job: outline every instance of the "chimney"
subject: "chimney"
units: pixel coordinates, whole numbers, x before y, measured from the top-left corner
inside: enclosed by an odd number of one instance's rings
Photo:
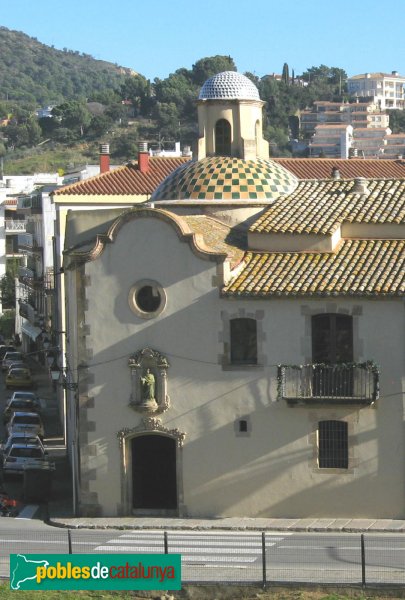
[[[362,177],[358,177],[354,178],[354,185],[351,191],[353,193],[355,193],[365,195],[369,195],[370,193],[369,189],[367,187],[367,182],[366,178]]]
[[[147,144],[147,142],[140,142],[138,146],[138,169],[142,172],[147,172],[149,169],[149,154]]]
[[[333,179],[337,180],[341,178],[340,172],[338,168],[337,167],[333,167],[331,174],[332,179]]]
[[[99,157],[100,173],[104,173],[109,171],[110,169],[110,155],[109,144],[101,144],[99,150],[100,154]]]

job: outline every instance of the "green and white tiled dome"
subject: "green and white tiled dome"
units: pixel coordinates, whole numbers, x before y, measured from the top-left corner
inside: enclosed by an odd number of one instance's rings
[[[187,163],[181,166],[164,180],[160,186],[156,189],[151,198],[152,202],[181,200],[206,201],[259,200],[270,201],[280,196],[291,193],[297,185],[297,179],[290,171],[270,160],[259,159],[253,160],[246,160],[230,157],[209,157],[193,162]]]

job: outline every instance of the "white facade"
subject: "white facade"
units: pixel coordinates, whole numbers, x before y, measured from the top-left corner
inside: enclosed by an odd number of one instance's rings
[[[382,110],[389,109],[403,109],[405,106],[405,96],[404,91],[405,77],[400,76],[395,70],[391,74],[377,73],[366,73],[362,75],[358,75],[348,78],[348,91],[350,95],[358,97],[368,97],[378,104]]]
[[[263,147],[251,128],[237,122],[238,89],[243,80],[227,75],[238,87],[227,113],[226,101],[219,112],[218,89],[200,111],[200,160],[173,173],[153,194],[151,205],[125,210],[86,211],[81,209],[68,214],[65,253],[67,349],[66,376],[71,385],[68,401],[68,426],[75,486],[75,509],[78,514],[100,516],[144,515],[287,517],[333,517],[404,518],[405,469],[403,423],[405,367],[403,277],[405,223],[394,214],[404,204],[404,182],[342,181],[296,182],[273,163],[259,158]],[[248,137],[228,140],[229,156],[206,157],[217,149],[217,122],[230,119],[219,131],[246,131]],[[258,122],[257,99],[252,100],[251,118]],[[346,377],[330,387],[330,372]],[[249,110],[245,104],[242,117],[248,121]],[[243,160],[237,156],[241,148],[247,150]],[[256,160],[250,158],[256,147]]]

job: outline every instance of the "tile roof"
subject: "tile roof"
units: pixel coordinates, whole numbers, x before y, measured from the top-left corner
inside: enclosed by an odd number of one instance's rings
[[[370,76],[371,79],[376,78],[394,78],[398,79],[398,78],[402,79],[403,77],[402,76],[398,74],[396,75],[392,73],[374,72],[376,73],[366,73],[353,76],[348,78],[348,80],[364,79],[368,79],[367,75],[371,75]]]
[[[55,195],[59,197],[67,195],[151,195],[152,193],[164,179],[177,168],[190,160],[188,157],[151,157],[149,160],[149,169],[143,172],[139,170],[136,162],[129,164],[85,180],[66,186],[55,191]]]
[[[343,179],[350,179],[355,177],[378,178],[405,178],[405,160],[354,159],[342,159],[338,158],[334,159],[324,158],[272,158],[273,161],[280,164],[293,173],[300,179],[325,179],[331,177],[332,169],[337,167]]]
[[[295,191],[291,194],[275,201],[250,228],[250,232],[265,233],[271,232],[286,233],[305,233],[331,235],[343,222],[364,223],[393,223],[397,224],[405,222],[405,179],[401,180],[395,179],[370,180],[366,182],[369,191],[369,195],[355,193],[352,190],[355,184],[353,180],[330,180],[300,181]]]
[[[405,240],[343,240],[336,253],[269,253],[247,252],[243,261],[244,266],[222,291],[223,296],[266,298],[270,297],[325,296],[387,296],[396,297],[405,295]]]
[[[208,217],[205,215],[184,215],[180,218],[187,222],[189,227],[194,233],[202,235],[204,242],[210,249],[219,253],[226,253],[231,262],[232,266],[238,265],[242,259],[247,246],[247,239],[246,230],[235,228],[231,228],[223,223],[213,218]]]

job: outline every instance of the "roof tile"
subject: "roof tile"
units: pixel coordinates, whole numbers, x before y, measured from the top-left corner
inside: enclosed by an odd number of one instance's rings
[[[59,189],[54,194],[58,196],[73,195],[151,195],[152,193],[164,179],[177,168],[190,160],[188,157],[151,157],[149,160],[149,169],[146,171],[139,171],[137,162],[131,163],[126,165],[80,182],[75,183]]]
[[[368,180],[367,185],[369,195],[354,193],[353,188],[356,182],[352,180],[329,180],[315,181],[300,181],[295,191],[288,196],[276,200],[250,227],[250,231],[256,233],[305,233],[331,235],[343,222],[360,223],[386,223],[399,224],[405,222],[405,180]]]
[[[280,164],[293,173],[300,179],[323,179],[330,178],[334,167],[339,170],[341,178],[346,179],[350,179],[355,177],[378,178],[405,178],[405,160],[400,159],[396,160],[386,159],[342,159],[304,158],[272,158],[273,161]]]
[[[224,296],[245,297],[344,296],[403,296],[405,292],[405,240],[343,240],[336,253],[269,253],[247,252],[243,261],[244,266],[222,292]]]

